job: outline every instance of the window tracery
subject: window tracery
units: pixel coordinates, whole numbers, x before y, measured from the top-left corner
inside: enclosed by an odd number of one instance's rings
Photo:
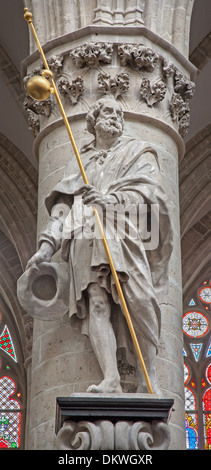
[[[21,406],[19,400],[13,397],[15,393],[16,389],[16,382],[9,377],[5,375],[5,376],[0,377],[0,448],[18,448],[20,445],[21,423]]]
[[[184,371],[185,403],[186,445],[188,449],[211,449],[211,340],[210,333],[211,311],[211,282],[206,279],[193,295],[189,299],[183,317],[184,349]]]
[[[12,335],[8,327],[5,323],[2,329],[0,325],[0,450],[9,449],[21,448],[22,434],[22,416],[23,412],[22,399],[22,395],[23,385],[21,381],[21,367],[18,362],[16,350]]]

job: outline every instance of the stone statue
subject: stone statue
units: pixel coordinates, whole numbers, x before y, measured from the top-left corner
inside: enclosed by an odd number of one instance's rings
[[[118,367],[118,359],[123,360],[133,366],[137,361],[125,319],[122,312],[116,289],[101,239],[90,235],[95,231],[95,220],[92,216],[92,206],[98,206],[101,210],[103,218],[105,214],[114,214],[114,226],[117,217],[124,222],[125,234],[122,238],[113,230],[112,235],[108,224],[106,234],[110,250],[140,346],[154,393],[158,393],[155,370],[155,365],[161,322],[161,316],[158,297],[167,284],[168,264],[172,247],[172,232],[165,194],[161,178],[157,153],[153,147],[148,143],[123,136],[124,120],[122,108],[113,96],[105,95],[91,106],[87,115],[87,130],[94,135],[94,141],[82,148],[81,154],[89,185],[84,185],[80,171],[60,181],[46,199],[46,206],[50,215],[49,223],[39,238],[39,249],[27,264],[27,270],[37,269],[40,263],[46,262],[50,263],[53,254],[61,248],[61,256],[68,263],[70,276],[69,312],[71,324],[75,326],[79,324],[83,333],[89,336],[90,340],[103,374],[103,381],[98,385],[92,384],[87,391],[91,392],[118,393],[122,392]],[[122,207],[133,207],[138,215],[137,207],[146,204],[149,216],[151,204],[159,205],[159,237],[157,245],[153,250],[146,250],[140,234],[142,219],[134,221]],[[146,392],[146,386],[139,364],[137,365],[139,379],[138,392]],[[82,223],[77,221],[80,211],[78,203],[82,201],[82,208],[90,208],[81,219]],[[77,227],[85,229],[82,236],[77,236]],[[68,225],[67,220],[71,221],[71,228],[68,233]],[[128,231],[132,226],[133,237]]]

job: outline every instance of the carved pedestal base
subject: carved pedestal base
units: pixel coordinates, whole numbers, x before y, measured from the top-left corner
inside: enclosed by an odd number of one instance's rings
[[[168,425],[168,420],[173,403],[173,399],[163,399],[159,398],[155,395],[123,394],[125,395],[99,395],[81,394],[77,396],[73,395],[69,398],[57,398],[56,437],[57,448],[61,450],[164,450],[168,449],[170,442],[170,433]]]

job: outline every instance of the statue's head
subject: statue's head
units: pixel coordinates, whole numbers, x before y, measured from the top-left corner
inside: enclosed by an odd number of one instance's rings
[[[115,136],[117,138],[121,136],[123,132],[124,124],[124,116],[121,105],[118,103],[112,95],[105,95],[100,99],[93,104],[87,114],[87,127],[88,131],[96,136],[96,135],[100,133],[101,137],[104,136],[106,140],[112,137],[112,140]]]

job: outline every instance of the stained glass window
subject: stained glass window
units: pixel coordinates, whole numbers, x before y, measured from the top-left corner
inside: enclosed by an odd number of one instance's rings
[[[0,379],[0,448],[18,448],[20,445],[21,421],[21,407],[19,402],[14,396],[16,389],[16,384],[10,377],[6,376],[2,376]]]
[[[190,377],[190,371],[187,365],[185,363],[184,365],[184,383],[186,384],[188,381]]]
[[[183,317],[183,330],[186,335],[196,338],[196,337],[200,337],[206,334],[209,328],[209,324],[208,320],[205,315],[200,312],[196,311],[188,311]]]
[[[211,414],[204,414],[203,418],[204,430],[205,448],[206,450],[211,449]]]
[[[203,377],[202,380],[202,390],[205,386],[206,388],[206,383]]]
[[[201,284],[196,291],[190,292],[191,295],[185,300],[185,309],[183,317],[184,346],[183,353],[185,363],[184,366],[185,407],[186,445],[187,449],[211,449],[211,364],[210,360],[211,356],[211,338],[210,334],[211,316],[211,282],[208,279]]]
[[[197,418],[197,414],[186,413],[185,416],[186,437],[186,444],[188,449],[197,449],[198,447],[198,431]]]
[[[185,387],[185,406],[186,410],[195,410],[196,408],[196,401],[194,393],[187,387]]]
[[[190,346],[194,357],[197,362],[198,362],[200,354],[202,347],[202,343],[196,344],[190,343]]]
[[[183,354],[186,358],[187,354],[185,348],[183,348]]]
[[[210,357],[211,355],[211,344],[210,342],[207,352],[206,356],[207,354],[207,357]]]
[[[210,388],[204,393],[203,398],[203,409],[206,411],[211,411],[211,388]]]
[[[206,376],[209,383],[211,384],[211,365],[210,363],[206,370]]]
[[[6,353],[16,362],[17,362],[14,346],[12,340],[8,327],[5,325],[2,333],[0,336],[0,349],[1,349]]]
[[[210,304],[211,302],[211,287],[209,286],[210,287],[205,287],[201,288],[199,292],[199,296],[200,300],[204,302],[205,303]]]
[[[195,395],[192,390],[188,387],[186,385],[185,390],[185,406],[186,412],[185,416],[186,436],[186,444],[188,449],[197,449],[198,447],[198,433],[196,406],[196,399]],[[188,380],[187,375],[186,377],[185,375],[186,383]]]

